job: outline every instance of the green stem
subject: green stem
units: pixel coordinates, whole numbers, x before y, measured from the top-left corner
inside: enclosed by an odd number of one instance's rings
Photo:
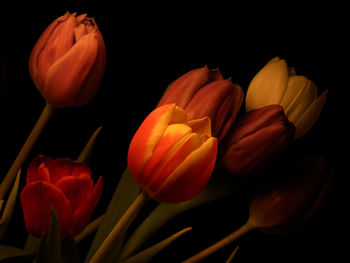
[[[18,171],[22,166],[27,157],[47,122],[50,118],[55,109],[55,107],[47,103],[42,113],[24,144],[21,149],[0,186],[0,200],[3,199],[12,183],[15,178]]]
[[[214,253],[228,245],[239,238],[251,231],[256,227],[253,226],[248,222],[242,226],[234,232],[209,247],[184,261],[181,263],[193,263],[198,262],[209,256]]]
[[[98,249],[92,258],[91,257],[90,263],[101,263],[106,261],[106,260],[113,251],[113,250],[118,244],[118,243],[124,235],[134,219],[149,198],[148,194],[142,190],[135,200],[124,214]]]

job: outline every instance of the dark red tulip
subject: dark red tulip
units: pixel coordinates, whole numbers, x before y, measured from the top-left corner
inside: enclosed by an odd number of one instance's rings
[[[47,102],[57,107],[74,106],[80,106],[89,102],[94,96],[102,79],[105,68],[106,52],[103,38],[94,19],[86,17],[86,14],[80,15],[66,13],[52,22],[42,34],[33,48],[29,61],[29,72],[34,82],[41,94]]]
[[[228,136],[225,144],[226,148],[223,158],[223,163],[227,169],[235,175],[244,176],[251,176],[260,169],[261,170],[267,166],[278,154],[282,152],[291,141],[293,137],[295,129],[293,124],[288,121],[284,114],[283,109],[280,105],[269,105],[256,110],[251,111],[243,116],[235,122]]]
[[[226,135],[233,123],[243,101],[243,92],[240,86],[232,83],[231,80],[225,79],[223,77],[219,70],[211,70],[206,66],[201,68],[195,69],[185,74],[173,82],[167,90],[159,102],[158,106],[174,103],[186,111],[189,120],[198,119],[209,116],[212,123],[213,136],[218,138],[220,140]]]
[[[91,170],[86,164],[65,158],[55,159],[41,155],[33,160],[30,164],[27,171],[26,185],[21,193],[21,201],[24,217],[25,224],[28,232],[39,238],[43,233],[48,233],[50,222],[50,205],[54,208],[58,217],[62,239],[68,236],[75,236],[81,233],[88,223],[91,215],[102,193],[102,177],[99,178],[98,182],[94,185],[91,175]]]

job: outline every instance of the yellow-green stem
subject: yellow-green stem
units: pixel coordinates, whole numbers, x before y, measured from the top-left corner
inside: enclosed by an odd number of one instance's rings
[[[22,147],[16,158],[5,177],[2,182],[0,186],[0,200],[3,199],[12,183],[15,178],[18,171],[22,166],[28,155],[33,147],[35,143],[42,131],[44,127],[54,111],[55,107],[47,103],[34,127],[31,132],[26,141]]]
[[[123,237],[131,223],[149,198],[148,194],[142,190],[135,200],[124,214],[98,249],[92,258],[91,257],[90,263],[100,263],[105,262],[113,251],[113,249],[117,246],[119,242]]]
[[[254,229],[254,226],[253,226],[248,222],[234,232],[222,239],[216,243],[198,253],[184,261],[181,263],[193,263],[198,262],[218,251],[249,232]]]

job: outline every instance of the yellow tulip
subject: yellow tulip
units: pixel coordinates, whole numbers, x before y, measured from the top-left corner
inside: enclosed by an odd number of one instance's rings
[[[326,100],[328,90],[324,91],[319,97],[317,87],[314,82],[301,75],[296,75],[294,68],[288,68],[285,60],[275,57],[266,64],[257,74],[252,80],[248,88],[246,99],[246,111],[249,112],[249,111],[273,104],[278,104],[282,106],[289,121],[295,125],[296,129],[294,139],[300,138],[310,130],[317,120],[322,110]]]

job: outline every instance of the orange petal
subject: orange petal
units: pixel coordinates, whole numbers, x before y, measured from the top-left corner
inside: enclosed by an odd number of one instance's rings
[[[191,127],[193,133],[198,133],[201,137],[205,137],[207,138],[212,136],[211,125],[211,119],[208,117],[203,117],[205,118],[192,120],[187,122],[187,125]]]
[[[52,65],[48,72],[43,95],[48,102],[56,106],[71,106],[72,102],[77,94],[81,92],[84,93],[82,89],[83,85],[91,71],[96,59],[98,52],[98,40],[95,33],[84,35],[61,59],[60,59]]]
[[[166,180],[159,190],[151,196],[160,202],[175,203],[185,201],[190,199],[197,195],[202,190],[209,180],[215,165],[217,152],[217,138],[211,137],[199,148],[191,153],[175,170]]]

